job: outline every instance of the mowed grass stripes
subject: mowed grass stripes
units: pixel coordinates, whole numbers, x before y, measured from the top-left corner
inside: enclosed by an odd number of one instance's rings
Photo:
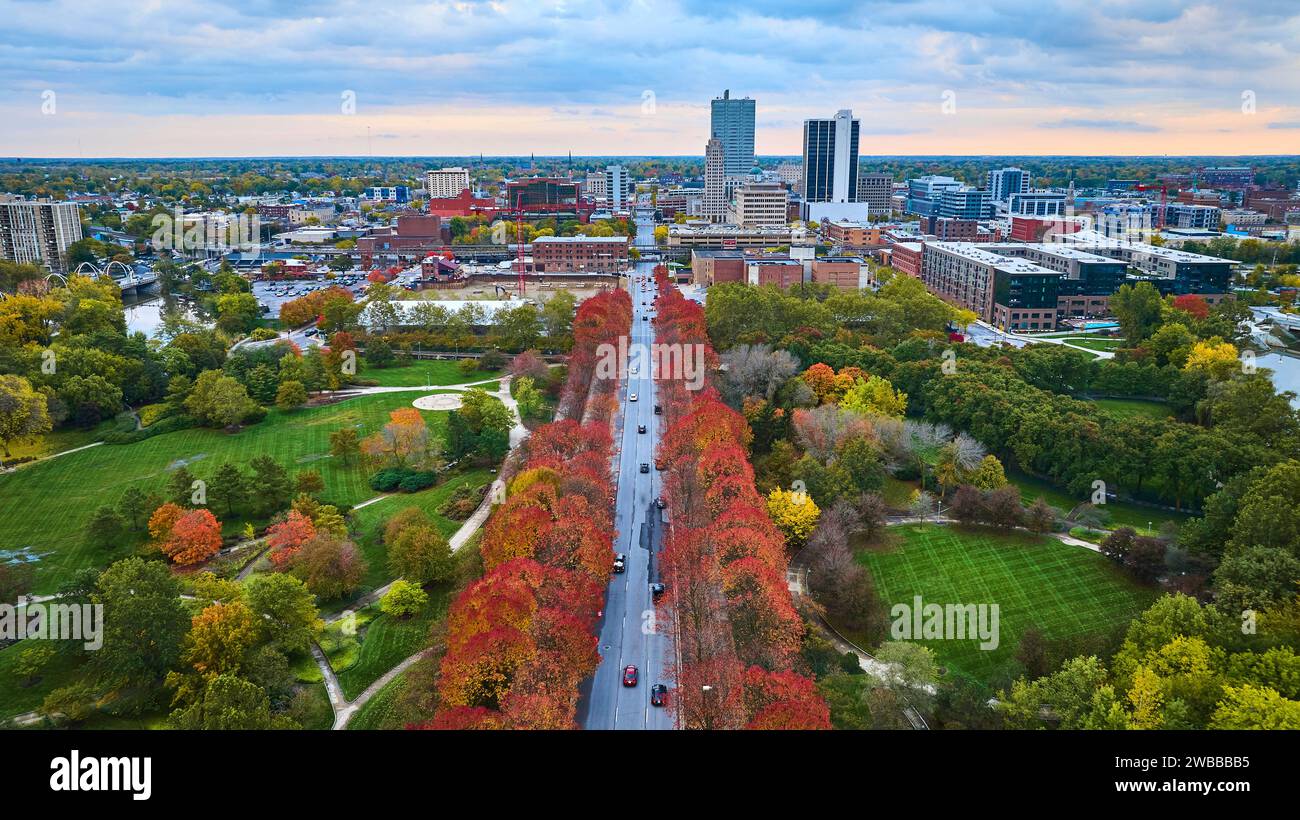
[[[128,445],[103,445],[42,462],[0,477],[0,550],[27,550],[41,556],[37,566],[37,592],[52,592],[76,570],[102,567],[130,553],[130,547],[106,553],[84,545],[83,528],[96,507],[103,504],[114,505],[129,486],[160,492],[182,461],[197,478],[206,479],[225,461],[243,465],[259,455],[270,455],[292,475],[304,469],[318,469],[326,485],[323,502],[350,506],[375,495],[366,482],[370,471],[358,464],[345,465],[329,456],[329,434],[337,429],[354,425],[363,438],[383,426],[391,410],[410,406],[418,391],[357,397],[330,405],[286,413],[272,409],[264,421],[231,435],[219,430],[195,429],[166,434]],[[445,435],[446,412],[423,412],[435,436]]]
[[[1014,658],[1021,635],[1029,628],[1038,628],[1049,640],[1101,632],[1132,619],[1155,599],[1155,592],[1137,585],[1099,554],[1046,537],[1022,533],[1003,534],[992,531],[926,524],[889,528],[895,544],[882,550],[859,552],[859,558],[869,569],[886,612],[896,603],[913,604],[914,596],[920,595],[924,604],[997,604],[999,608],[999,645],[993,650],[980,650],[978,640],[933,640],[921,642],[934,649],[942,665],[986,683],[1016,671]]]

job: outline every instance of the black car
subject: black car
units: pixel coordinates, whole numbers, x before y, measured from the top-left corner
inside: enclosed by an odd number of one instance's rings
[[[666,706],[668,689],[664,684],[655,684],[651,689],[651,694],[650,701],[652,706],[659,707]]]
[[[657,509],[663,509],[666,507],[666,503],[663,497],[658,497],[655,502]]]
[[[658,414],[662,414],[662,409],[661,405],[657,404],[654,407],[654,413],[658,415]]]
[[[639,469],[640,473],[649,473],[649,463],[641,463]]]
[[[646,425],[642,424],[638,426],[637,431],[639,434],[643,434],[647,432]]]
[[[653,597],[658,598],[666,591],[666,586],[662,583],[653,583],[649,586]]]
[[[615,556],[613,564],[613,573],[621,573],[625,572],[626,566],[626,556],[620,553]]]

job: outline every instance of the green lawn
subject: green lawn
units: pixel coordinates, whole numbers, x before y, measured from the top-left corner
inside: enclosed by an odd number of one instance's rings
[[[408,669],[396,677],[381,689],[356,712],[345,728],[349,730],[365,730],[402,729],[408,724],[427,717],[411,713],[402,701],[407,684]]]
[[[132,552],[128,545],[109,553],[95,551],[83,543],[84,524],[99,504],[115,504],[129,486],[162,492],[170,474],[184,462],[197,478],[207,478],[225,461],[245,464],[258,455],[270,455],[292,473],[309,468],[319,470],[326,484],[323,502],[350,506],[375,495],[366,482],[370,471],[358,464],[345,465],[330,457],[328,435],[337,428],[356,426],[363,437],[383,426],[390,410],[411,406],[411,393],[363,396],[330,405],[284,413],[273,408],[263,422],[232,435],[218,430],[194,429],[165,434],[127,445],[103,445],[37,464],[0,477],[0,549],[26,552],[39,556],[36,592],[51,592],[76,569],[103,566]],[[446,412],[425,412],[432,429],[439,435],[445,426]],[[227,532],[233,532],[240,522],[227,520]]]
[[[1062,339],[1073,345],[1095,351],[1104,352],[1111,352],[1125,347],[1126,343],[1123,339],[1093,336],[1075,336]]]
[[[22,653],[37,642],[24,640],[0,649],[0,721],[38,709],[49,693],[72,682],[85,662],[86,655],[76,647],[62,641],[53,643],[56,653],[42,670],[39,680],[29,682],[21,679],[16,670]]]
[[[997,604],[999,608],[999,644],[995,650],[980,650],[978,640],[932,640],[922,642],[934,649],[942,665],[986,683],[1012,671],[1020,634],[1030,627],[1038,628],[1049,640],[1103,631],[1133,618],[1150,604],[1156,594],[1138,586],[1100,555],[1087,549],[1065,545],[1054,539],[1022,533],[1005,534],[929,524],[894,527],[889,530],[897,542],[891,547],[861,551],[858,558],[869,568],[885,610],[897,603],[912,604],[914,595],[921,595],[924,604]]]
[[[1174,414],[1167,404],[1162,402],[1139,399],[1126,399],[1100,398],[1091,400],[1093,404],[1120,417],[1135,417],[1164,418],[1170,417]]]
[[[436,585],[429,592],[429,605],[422,613],[400,620],[385,614],[379,614],[370,621],[358,637],[360,645],[353,660],[344,670],[336,672],[345,697],[352,701],[376,680],[406,658],[429,645],[429,632],[434,622],[444,617],[449,604],[450,590],[449,585]],[[378,613],[378,604],[373,609]]]
[[[1103,508],[1110,517],[1110,527],[1130,526],[1144,533],[1153,534],[1157,532],[1161,523],[1170,520],[1180,523],[1190,517],[1187,513],[1156,509],[1119,501],[1109,501]],[[1055,485],[1012,468],[1006,468],[1007,479],[1019,488],[1024,503],[1029,504],[1040,495],[1050,504],[1065,512],[1090,499],[1073,497]]]
[[[356,541],[368,563],[368,572],[362,584],[362,592],[380,587],[393,579],[387,567],[386,550],[382,542],[382,531],[387,520],[408,507],[419,507],[428,514],[439,531],[448,538],[457,531],[464,522],[446,518],[438,513],[438,508],[461,486],[479,487],[489,483],[495,478],[495,473],[487,469],[475,469],[451,474],[444,483],[414,494],[395,493],[355,511],[351,516]]]
[[[135,428],[134,418],[107,419],[94,427],[87,429],[68,428],[52,432],[35,441],[14,442],[10,446],[11,458],[29,457],[40,458],[87,445],[102,439],[104,435],[118,429],[131,430]]]
[[[487,380],[497,378],[502,374],[498,371],[476,370],[467,376],[462,374],[459,369],[459,362],[454,360],[417,360],[405,365],[377,368],[366,365],[362,356],[358,361],[358,378],[377,381],[380,386],[399,386],[408,387],[453,385]]]

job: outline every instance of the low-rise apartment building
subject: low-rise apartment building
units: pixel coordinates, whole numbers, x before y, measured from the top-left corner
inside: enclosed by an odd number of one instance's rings
[[[629,237],[588,237],[584,236],[562,237],[545,236],[534,239],[532,246],[532,270],[541,273],[567,272],[590,273],[616,273],[626,270],[629,264]]]

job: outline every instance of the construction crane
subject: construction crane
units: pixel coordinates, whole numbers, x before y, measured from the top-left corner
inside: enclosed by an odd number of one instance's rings
[[[1167,207],[1167,184],[1163,183],[1157,186],[1141,184],[1134,186],[1134,190],[1145,191],[1159,189],[1161,193],[1161,205],[1155,227],[1161,230],[1164,226]]]

